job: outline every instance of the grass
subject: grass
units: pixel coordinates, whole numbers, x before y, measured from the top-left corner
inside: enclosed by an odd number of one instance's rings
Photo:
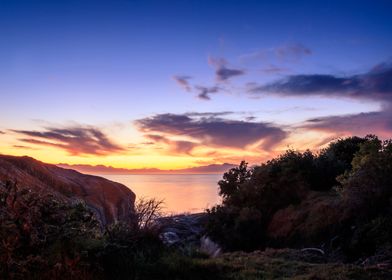
[[[265,279],[274,279],[319,280],[323,279],[330,280],[348,280],[353,279],[357,280],[366,279],[392,279],[392,269],[381,269],[376,267],[368,268],[353,264],[331,263],[324,262],[319,259],[309,255],[305,257],[303,252],[296,250],[288,249],[274,250],[270,249],[262,252],[258,251],[251,253],[236,252],[224,254],[217,258],[212,259],[198,258],[189,258],[174,254],[168,255],[162,259],[161,265],[150,271],[155,271],[159,272],[159,277],[154,278],[152,274],[139,279],[223,279],[242,280]]]

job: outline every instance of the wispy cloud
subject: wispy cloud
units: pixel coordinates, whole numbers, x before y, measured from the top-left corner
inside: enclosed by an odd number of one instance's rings
[[[166,144],[169,148],[169,152],[179,154],[191,154],[192,151],[197,145],[198,144],[190,141],[178,140],[172,140],[164,136],[156,134],[147,134],[144,136],[148,139],[153,141],[153,143],[162,143]]]
[[[230,111],[223,111],[221,112],[188,112],[183,115],[185,115],[191,117],[218,117],[235,114],[238,112]],[[240,113],[242,113],[241,111]]]
[[[304,57],[312,54],[312,50],[300,43],[289,43],[277,47],[260,49],[252,52],[246,53],[240,56],[240,60],[243,62],[248,62],[257,61],[263,63],[273,63],[271,62],[280,63],[293,63],[298,62]]]
[[[57,147],[66,151],[72,155],[107,155],[113,153],[123,152],[125,149],[114,143],[101,131],[97,128],[89,126],[72,126],[74,127],[60,128],[46,128],[42,131],[18,130],[12,130],[16,133],[26,137],[18,139],[22,142],[36,145]]]
[[[392,111],[388,110],[382,110],[384,111],[353,114],[347,115],[333,116],[311,119],[306,122],[302,127],[306,129],[316,130],[347,135],[357,135],[376,134],[382,137],[390,137],[392,130]]]
[[[185,90],[185,91],[189,92],[193,89],[190,88],[192,88],[189,82],[189,80],[193,77],[184,75],[179,76],[175,75],[177,76],[173,76],[173,78],[179,86]]]
[[[272,65],[270,65],[260,70],[263,74],[278,74],[285,73],[291,71],[288,68],[284,67],[280,67]]]
[[[290,44],[287,44],[279,47],[274,50],[275,54],[281,59],[287,60],[288,59],[298,59],[302,57],[303,56],[310,55],[312,54],[312,50],[302,44],[298,43],[294,43]]]
[[[204,100],[209,100],[211,99],[210,94],[218,93],[220,90],[220,88],[216,86],[210,87],[199,86],[195,86],[195,90],[198,92],[197,95],[198,98]]]
[[[34,148],[29,146],[21,145],[14,145],[11,147],[19,149],[32,150],[37,150]]]

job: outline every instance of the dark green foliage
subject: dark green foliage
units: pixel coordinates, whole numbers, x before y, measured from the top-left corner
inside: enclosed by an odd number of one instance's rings
[[[338,184],[336,177],[351,169],[352,167],[351,163],[355,155],[359,150],[361,144],[366,142],[370,139],[367,137],[363,138],[357,137],[350,137],[338,140],[329,144],[327,148],[322,150],[317,157],[314,158],[311,182],[311,189],[318,191],[325,191]]]
[[[214,240],[219,240],[224,249],[232,251],[237,250],[242,250],[249,251],[256,247],[262,246],[264,241],[262,237],[263,232],[261,222],[261,214],[257,209],[251,208],[240,208],[232,206],[222,207],[224,206],[216,206],[209,210],[208,209],[209,218],[207,223],[208,233]]]
[[[309,230],[314,232],[304,232],[307,236],[311,236],[315,240],[322,240],[326,242],[338,236],[343,247],[347,248],[350,239],[354,234],[364,235],[350,229],[360,229],[363,223],[367,223],[378,217],[392,213],[392,146],[391,141],[382,142],[375,136],[370,135],[364,138],[352,137],[333,142],[325,149],[316,155],[309,151],[302,153],[290,150],[278,157],[258,166],[250,168],[243,162],[238,167],[224,174],[223,179],[219,182],[220,192],[223,198],[222,204],[209,210],[209,220],[207,224],[207,229],[210,236],[227,250],[251,250],[263,248],[270,244],[267,233],[269,223],[276,212],[283,209],[297,209],[297,217],[299,222],[312,213],[307,214],[299,210],[297,206],[307,199],[312,192],[333,192],[332,188],[336,187],[342,196],[333,204],[342,209],[341,218],[337,219],[337,215],[329,215],[320,211],[316,213],[321,216],[306,220],[315,222],[307,224]],[[317,223],[324,227],[323,219],[330,219],[332,216],[336,221],[337,225],[330,221],[331,225],[328,229],[324,228],[317,229]],[[295,244],[301,244],[304,240],[299,235]],[[359,257],[359,253],[355,253],[355,257]],[[306,226],[301,228],[306,231]],[[379,230],[376,235],[381,234]]]
[[[72,203],[58,199],[55,195],[33,191],[27,188],[21,188],[16,184],[10,182],[0,183],[0,279],[98,279],[102,278],[113,279],[138,279],[152,265],[158,262],[165,250],[161,241],[158,236],[157,228],[153,227],[151,217],[156,217],[160,202],[143,200],[144,206],[139,208],[140,212],[134,214],[141,218],[130,224],[119,223],[114,224],[103,230],[91,211],[81,202]]]
[[[237,201],[239,195],[241,195],[241,186],[250,179],[251,175],[251,171],[247,167],[247,163],[244,161],[242,161],[239,166],[231,169],[223,175],[223,179],[218,182],[220,188],[219,193],[223,198],[224,202],[229,204],[231,203],[233,204],[240,203],[240,201]]]
[[[59,200],[53,195],[34,192],[28,189],[19,188],[15,183],[8,182],[0,185],[0,275],[14,279],[25,278],[27,274],[31,278],[76,277],[87,274],[93,268],[88,264],[89,252],[99,241],[99,225],[93,214],[81,203],[70,204]]]
[[[371,256],[377,253],[383,254],[385,251],[389,251],[389,256],[387,257],[392,257],[392,217],[379,216],[368,223],[363,224],[359,224],[354,233],[346,249],[348,254],[354,258],[361,257]]]
[[[139,228],[132,225],[122,223],[118,223],[109,227],[104,234],[106,245],[100,253],[100,266],[103,268],[106,279],[141,279],[140,276],[147,270],[159,261],[165,251],[162,243],[158,236],[158,232],[153,229],[147,228]]]
[[[352,171],[347,173],[339,178],[342,185],[342,194],[347,207],[347,211],[355,212],[357,219],[368,219],[380,214],[385,214],[392,210],[391,200],[392,196],[392,141],[386,141],[383,142],[376,137],[368,137],[369,140],[361,145],[360,149],[353,160],[353,167]]]

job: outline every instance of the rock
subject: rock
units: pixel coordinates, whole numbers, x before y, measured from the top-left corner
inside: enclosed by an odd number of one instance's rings
[[[0,155],[0,180],[9,180],[13,182],[17,182],[19,186],[52,193],[58,197],[72,202],[83,200],[87,205],[93,211],[101,222],[103,226],[118,221],[129,221],[134,211],[135,194],[130,189],[123,185],[97,176],[86,175],[70,169],[61,168],[54,165],[41,162],[29,157],[20,157]]]
[[[210,256],[211,257],[215,257],[219,256],[222,252],[221,247],[220,249],[219,245],[212,241],[209,237],[205,236],[202,236],[200,240],[200,251]]]
[[[176,244],[181,241],[179,237],[175,232],[170,232],[164,232],[160,234],[160,237],[164,243],[165,244],[169,246]]]
[[[165,217],[161,218],[157,221],[161,230],[160,237],[166,245],[175,247],[183,251],[183,253],[187,254],[191,252],[195,249],[204,254],[214,257],[220,255],[221,251],[220,247],[209,238],[210,237],[205,236],[205,231],[204,227],[206,219],[206,213],[198,213],[196,214],[187,214]]]

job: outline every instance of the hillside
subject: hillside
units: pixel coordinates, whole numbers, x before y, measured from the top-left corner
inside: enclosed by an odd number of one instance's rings
[[[57,166],[41,162],[29,157],[17,157],[4,155],[0,155],[0,181],[8,181],[17,182],[19,186],[29,188],[40,191],[53,193],[60,198],[71,201],[83,200],[92,209],[99,219],[104,225],[112,223],[118,220],[127,220],[134,209],[135,195],[130,189],[123,185],[100,177],[82,174],[74,170],[61,168]]]

